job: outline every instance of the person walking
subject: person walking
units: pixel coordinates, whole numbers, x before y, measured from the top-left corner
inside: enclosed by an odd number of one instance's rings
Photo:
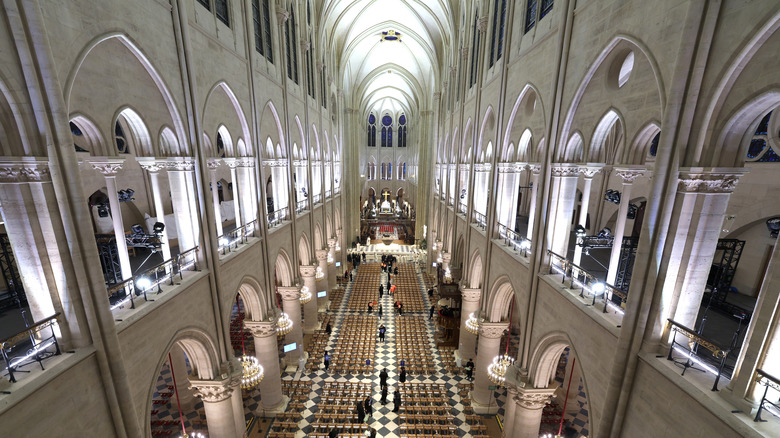
[[[397,413],[400,409],[401,401],[401,397],[400,392],[396,389],[394,392],[393,401],[394,405],[393,412]]]
[[[362,255],[362,262],[365,263],[366,261],[366,255],[364,251],[361,255]]]
[[[380,403],[382,404],[386,404],[387,402],[387,395],[388,389],[386,385],[381,387],[381,396]]]
[[[403,303],[399,302],[398,313],[400,315],[404,314],[403,313]]]
[[[384,289],[383,285],[380,284],[379,289],[379,298],[381,299],[383,296]]]
[[[387,388],[387,384],[388,374],[386,368],[382,368],[384,369],[380,372],[379,378],[380,376],[380,385],[381,387],[386,389]]]
[[[381,320],[382,317],[382,306],[383,305],[379,304],[378,311],[378,315]]]
[[[435,311],[435,305],[431,305],[429,315],[429,320],[432,319],[433,316]]]
[[[330,335],[332,332],[332,327],[330,322],[328,322],[325,329],[326,334]]]
[[[474,364],[473,360],[470,358],[466,364],[465,367],[467,375],[467,379],[471,381],[472,379],[473,381],[473,370],[475,365]]]
[[[366,411],[365,412],[365,407],[363,401],[358,400],[356,404],[357,404],[356,409],[356,414],[358,418],[358,423],[361,423],[365,421]]]
[[[402,383],[405,383],[407,374],[405,367],[402,366],[401,368],[401,372],[399,377],[399,381]]]
[[[326,350],[325,353],[323,360],[325,370],[328,371],[329,369],[330,363],[330,359],[331,359],[329,354]]]
[[[373,412],[373,400],[370,395],[365,398],[364,403],[364,408],[366,415],[366,422],[369,423]]]
[[[385,326],[382,323],[379,328],[379,338],[381,342],[384,342],[385,338],[385,334],[386,330]]]

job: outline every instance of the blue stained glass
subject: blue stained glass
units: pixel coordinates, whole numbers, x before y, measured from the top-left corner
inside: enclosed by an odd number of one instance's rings
[[[382,120],[382,124],[385,126],[390,126],[392,123],[392,119],[390,115],[387,114],[383,116]]]
[[[756,161],[761,162],[780,162],[780,156],[779,156],[775,153],[771,147],[770,147],[759,160]]]
[[[374,115],[373,113],[369,115],[368,122],[370,124],[375,124],[376,120]]]
[[[381,133],[381,147],[386,147],[387,145],[387,128],[385,127],[383,127]]]
[[[393,143],[392,142],[393,133],[393,129],[391,126],[388,130],[387,147],[392,147]]]
[[[660,131],[653,139],[651,143],[650,150],[650,152],[649,150],[651,156],[655,157],[657,153],[658,145],[660,137]]]
[[[747,159],[754,159],[763,151],[766,146],[766,140],[762,139],[753,139],[750,144],[747,154]]]
[[[401,125],[405,125],[406,123],[406,119],[405,115],[401,115],[399,119],[399,124]]]
[[[545,17],[553,8],[554,0],[542,0],[541,6],[540,17],[541,18]]]
[[[758,126],[755,132],[755,135],[766,135],[768,132],[768,126],[770,117],[772,113],[772,111],[770,111],[761,121]]]
[[[70,122],[70,128],[73,135],[78,136],[82,136],[83,134],[82,132],[77,125],[72,122]]]
[[[536,20],[537,0],[527,0],[526,14],[525,21],[525,31],[527,32],[534,27]]]

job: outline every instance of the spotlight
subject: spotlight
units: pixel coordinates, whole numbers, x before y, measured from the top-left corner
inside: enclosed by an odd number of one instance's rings
[[[129,188],[125,190],[120,190],[118,193],[119,202],[126,202],[133,201],[134,199],[133,194],[134,196],[134,190],[133,190]]]
[[[131,226],[131,233],[134,235],[144,235],[145,233],[142,225],[140,224],[135,224]]]
[[[105,204],[98,204],[97,207],[97,212],[99,217],[104,218],[109,216],[110,214],[109,206]]]
[[[602,282],[596,282],[591,288],[591,289],[594,294],[595,295],[599,295],[603,294],[606,288],[606,285]]]
[[[148,288],[152,285],[151,280],[146,277],[140,277],[136,282],[137,287],[143,290],[149,289]]]
[[[611,228],[610,230],[608,227],[604,227],[600,232],[599,230],[598,237],[601,238],[607,238],[612,236]]]
[[[586,231],[584,227],[581,225],[577,225],[575,229],[575,235],[578,237],[583,237],[586,235]]]
[[[156,234],[162,234],[165,228],[165,224],[162,222],[155,222],[155,224],[153,226],[153,233]]]
[[[621,194],[619,191],[611,189],[607,189],[605,193],[604,200],[612,203],[619,204],[621,199]]]

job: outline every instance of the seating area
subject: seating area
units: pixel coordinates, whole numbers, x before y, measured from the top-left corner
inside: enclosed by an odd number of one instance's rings
[[[455,375],[465,375],[465,371],[462,367],[458,367],[455,358],[454,353],[458,347],[454,346],[448,345],[437,346],[437,347],[442,368],[448,373]],[[467,358],[463,360],[467,360]]]
[[[282,392],[289,397],[292,402],[305,402],[309,400],[312,389],[312,381],[308,380],[307,381],[297,380],[282,380]]]
[[[361,264],[354,278],[352,289],[348,303],[348,310],[355,312],[362,312],[366,311],[369,303],[378,301],[379,297],[378,292],[378,288],[380,284],[380,264],[374,263]]]
[[[335,350],[331,353],[331,371],[340,374],[371,374],[375,368],[372,362],[367,364],[367,360],[373,361],[375,353],[376,339],[376,332],[378,324],[378,318],[372,315],[363,315],[347,314],[343,319]]]
[[[402,360],[408,373],[414,376],[430,376],[437,372],[434,361],[425,321],[422,316],[414,316],[412,317],[398,317],[395,322],[396,326],[396,354],[397,368],[400,369]]]
[[[320,402],[318,406],[319,411],[315,415],[315,420],[308,436],[326,436],[330,431],[335,429],[339,431],[341,437],[352,434],[361,435],[368,427],[356,413],[356,404],[363,401],[372,391],[372,385],[368,383],[336,382],[325,382],[321,394]]]
[[[321,313],[317,315],[322,327],[318,329],[311,335],[310,341],[306,349],[309,354],[306,365],[306,370],[311,372],[322,366],[324,355],[330,336],[325,329],[328,323],[331,322],[332,315],[328,313]]]
[[[394,301],[400,301],[403,305],[403,309],[405,313],[422,313],[428,310],[426,307],[423,295],[420,290],[421,286],[413,263],[396,263],[399,273],[393,277],[392,282],[396,287],[393,298]]]

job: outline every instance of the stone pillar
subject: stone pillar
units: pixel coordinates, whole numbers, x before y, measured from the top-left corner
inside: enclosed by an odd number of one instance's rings
[[[271,321],[244,321],[244,325],[253,334],[255,349],[255,353],[258,360],[263,367],[264,371],[264,377],[257,387],[260,392],[262,410],[267,411],[284,410],[285,400],[282,392],[281,383],[281,375],[280,362],[277,344],[276,322],[275,317],[271,317]],[[257,415],[261,415],[261,412],[256,412]]]
[[[336,231],[336,241],[335,256],[335,260],[342,262],[342,266],[343,268],[346,262],[346,258],[344,255],[346,251],[342,251],[342,246],[346,245],[343,239],[343,230],[339,227]]]
[[[533,230],[535,225],[534,221],[537,205],[539,178],[541,170],[540,164],[533,164],[529,165],[531,172],[531,186],[530,193],[531,191],[529,206],[529,214],[527,231],[526,236],[527,239],[532,240]]]
[[[670,228],[667,235],[667,245],[670,249],[665,257],[666,273],[664,277],[662,315],[656,320],[662,325],[666,325],[666,318],[670,317],[681,324],[694,328],[709,272],[711,267],[729,199],[740,177],[747,170],[740,168],[717,168],[711,169],[694,168],[680,171],[677,195],[675,201]]]
[[[253,198],[253,192],[252,190],[254,170],[254,162],[249,158],[237,158],[235,162],[237,168],[236,170],[240,189],[239,191],[241,216],[241,223],[245,225],[255,220],[254,214],[255,210],[252,205],[257,203]]]
[[[499,354],[500,340],[502,335],[508,327],[508,322],[484,322],[480,325],[479,334],[477,356],[475,363],[475,373],[474,388],[471,394],[475,409],[479,414],[496,413],[497,407],[493,399],[493,391],[488,388],[494,385],[489,379],[487,369],[494,359]]]
[[[463,288],[461,291],[462,300],[461,309],[461,321],[460,326],[458,351],[460,360],[459,366],[463,366],[469,359],[475,359],[476,343],[477,339],[476,335],[471,333],[466,330],[466,322],[470,314],[474,313],[475,317],[479,318],[478,314],[481,294],[481,289],[471,289]]]
[[[242,436],[243,432],[239,433],[236,428],[235,414],[231,397],[236,388],[229,378],[224,380],[191,380],[190,385],[196,396],[200,397],[204,404],[204,409],[208,426],[208,434],[210,438],[233,438]]]
[[[243,224],[241,217],[240,196],[241,189],[240,191],[237,173],[237,167],[238,165],[235,158],[224,158],[223,161],[230,169],[233,201],[235,221],[236,228],[240,228]]]
[[[511,438],[538,438],[541,425],[542,414],[544,406],[548,403],[555,390],[554,388],[535,388],[517,387],[517,394],[512,399],[514,406],[514,420],[512,426]]]
[[[189,386],[189,380],[185,377],[190,374],[187,368],[185,354],[181,347],[177,344],[174,344],[171,349],[170,352],[173,370],[174,374],[179,377],[176,381],[176,387],[183,411],[193,411],[196,402],[196,398]]]
[[[122,218],[121,207],[118,197],[118,191],[116,181],[117,173],[121,170],[124,163],[124,159],[110,159],[106,158],[90,162],[93,168],[105,176],[107,194],[109,201],[113,226],[122,278],[126,280],[132,277],[132,273],[127,246],[125,238],[125,230]]]
[[[568,256],[568,243],[571,230],[571,225],[579,172],[579,167],[572,164],[565,163],[552,165],[552,181],[553,189],[551,193],[553,197],[552,206],[550,216],[551,220],[548,226],[547,234],[549,248],[555,253],[565,258]]]
[[[208,159],[207,164],[209,170],[211,191],[213,205],[216,225],[216,236],[222,236],[224,232],[223,230],[218,189],[217,170],[221,163],[221,159]]]
[[[601,170],[601,167],[587,166],[580,167],[580,172],[584,178],[582,197],[579,214],[578,224],[587,230],[587,220],[589,209],[590,198],[591,194],[593,177]],[[582,250],[581,246],[577,245],[574,252],[573,263],[577,265],[580,265]]]
[[[165,228],[160,238],[163,260],[169,260],[171,257],[171,251],[168,236],[168,232],[167,228],[169,224],[165,223],[164,215],[164,208],[161,195],[160,186],[160,170],[167,168],[167,161],[154,158],[135,157],[139,165],[149,173],[152,189],[152,193],[156,216],[156,221],[165,224]]]
[[[308,303],[304,304],[304,322],[303,331],[307,334],[312,334],[318,328],[318,308],[317,289],[315,276],[317,265],[310,266],[300,266],[300,272],[304,283],[304,287],[312,294],[312,298]]]
[[[174,159],[170,159],[168,163],[171,198],[177,226],[179,254],[197,246],[197,240],[193,220],[197,220],[192,215],[188,190],[189,183],[188,182],[187,173],[192,173],[194,166],[194,162],[189,158],[178,158]]]
[[[614,173],[622,179],[621,198],[617,215],[615,229],[613,233],[614,238],[610,256],[606,281],[609,284],[614,285],[618,273],[623,236],[624,236],[628,210],[631,198],[631,188],[634,181],[644,173],[644,169],[626,168],[615,168]]]
[[[282,298],[283,311],[288,315],[293,324],[292,331],[285,336],[285,345],[294,342],[298,345],[296,349],[287,353],[285,359],[286,366],[296,366],[302,361],[303,355],[303,332],[300,299],[300,290],[298,286],[292,286],[290,287],[278,287],[278,291]]]
[[[334,261],[335,259],[335,252],[336,240],[333,238],[328,239],[328,248],[329,246],[327,261],[327,278],[328,290],[331,290],[336,287],[337,281],[337,275]]]
[[[328,251],[323,249],[315,251],[316,257],[318,261],[318,268],[315,275],[317,291],[326,291],[326,296],[317,301],[321,309],[327,309],[329,288],[328,287],[328,268],[327,259]]]
[[[246,422],[244,412],[243,398],[241,384],[241,372],[233,375],[230,381],[230,385],[232,389],[231,396],[231,400],[233,411],[233,417],[235,422],[236,432],[238,437],[247,438],[248,436],[246,432]],[[237,367],[241,367],[241,363],[237,363]]]
[[[512,382],[506,381],[505,385],[507,392],[505,409],[505,413],[503,419],[503,429],[502,438],[512,437],[513,429],[516,413],[516,408],[517,404],[514,400],[518,393],[518,387]]]

